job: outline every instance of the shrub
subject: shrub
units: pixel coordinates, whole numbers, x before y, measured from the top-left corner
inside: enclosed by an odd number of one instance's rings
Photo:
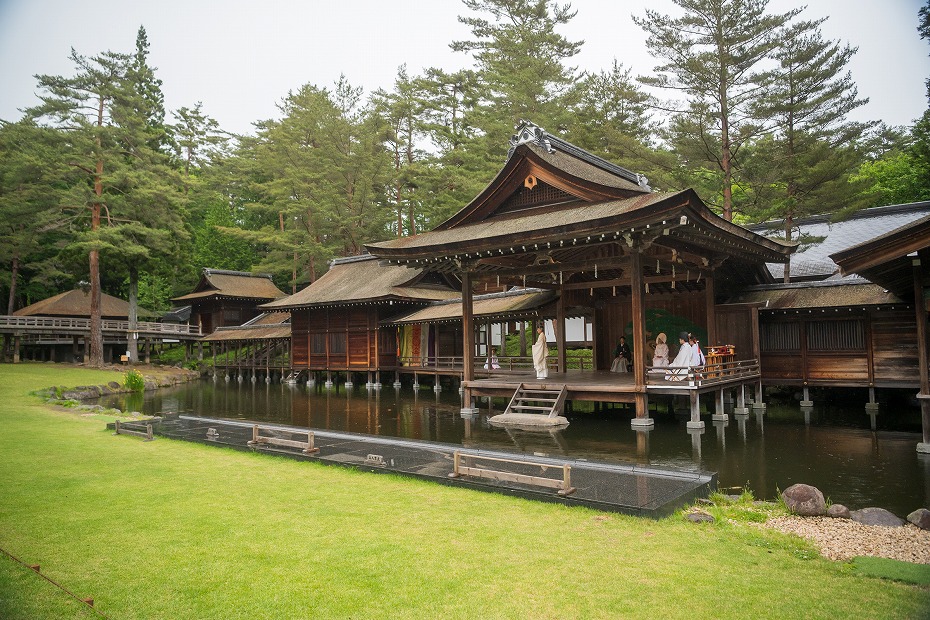
[[[140,392],[144,391],[145,385],[145,381],[143,375],[137,370],[134,369],[127,372],[124,377],[124,386],[134,392]]]

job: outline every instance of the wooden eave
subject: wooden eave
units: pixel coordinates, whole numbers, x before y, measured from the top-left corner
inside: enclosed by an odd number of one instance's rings
[[[547,217],[531,214],[522,216],[523,222],[508,222],[508,226],[479,223],[473,235],[468,225],[456,229],[422,234],[418,239],[408,238],[368,246],[370,252],[391,263],[444,272],[460,272],[464,270],[495,273],[503,277],[561,272],[612,268],[624,269],[629,260],[629,248],[638,247],[647,251],[647,256],[665,251],[670,260],[687,267],[713,269],[731,258],[748,263],[783,262],[795,248],[763,237],[719,218],[704,205],[692,190],[672,194],[648,194],[618,202],[592,204],[589,212],[603,211],[607,215],[546,226]],[[496,235],[492,234],[509,227],[512,231]]]
[[[575,198],[558,204],[532,208],[526,211],[541,211],[568,204],[602,202],[610,200],[627,198],[642,193],[628,189],[613,187],[568,175],[562,170],[541,158],[529,144],[521,144],[515,151],[504,167],[480,194],[462,209],[447,220],[435,227],[436,231],[449,229],[485,220],[494,214],[495,210],[524,185],[524,181],[530,174],[545,183],[563,191]],[[518,212],[510,217],[519,217],[522,212]]]

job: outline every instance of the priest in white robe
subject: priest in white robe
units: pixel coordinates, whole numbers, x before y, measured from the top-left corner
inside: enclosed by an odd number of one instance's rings
[[[537,379],[544,379],[548,377],[547,358],[548,350],[545,332],[542,326],[537,329],[538,336],[536,341],[532,347],[532,353],[534,366],[537,375]]]
[[[683,331],[679,335],[680,348],[676,356],[670,365],[671,369],[666,373],[666,379],[673,381],[681,381],[688,373],[691,365],[692,351],[688,338],[689,334]]]

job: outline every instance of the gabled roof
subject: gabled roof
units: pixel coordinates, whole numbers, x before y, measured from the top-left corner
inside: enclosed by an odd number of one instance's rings
[[[857,212],[844,221],[832,222],[829,215],[801,219],[796,224],[804,234],[825,239],[801,248],[791,257],[790,274],[792,279],[820,280],[833,276],[839,272],[838,266],[831,256],[914,224],[930,215],[930,201],[877,207]],[[763,234],[770,232],[783,235],[783,222],[773,221],[746,227],[750,230]],[[782,280],[784,273],[784,264],[773,263],[767,265],[775,280]]]
[[[80,289],[75,289],[48,298],[13,312],[14,316],[63,316],[79,318],[90,317],[91,296]],[[114,319],[128,319],[130,303],[102,292],[101,303],[101,313],[103,318]],[[139,307],[137,311],[139,317],[155,317],[155,314],[143,308]]]
[[[421,270],[413,271],[403,267],[383,265],[373,256],[364,255],[333,260],[327,273],[296,294],[262,305],[263,310],[289,310],[319,306],[345,305],[355,303],[398,302],[423,302],[460,297],[461,293],[445,286],[425,282]]]
[[[258,274],[205,268],[200,281],[192,293],[176,297],[172,301],[184,301],[214,297],[252,299],[262,301],[277,299],[287,295],[276,287],[272,281],[270,274]]]
[[[438,231],[524,212],[538,211],[571,204],[584,204],[631,197],[651,192],[645,177],[609,162],[546,132],[532,123],[523,123],[510,141],[511,147],[506,164],[482,192],[466,206],[433,230]]]
[[[554,301],[555,292],[538,289],[516,289],[507,292],[473,296],[473,316],[488,319],[503,317],[507,320],[515,320],[522,317],[538,316],[540,309]],[[463,310],[461,297],[455,299],[433,302],[426,307],[392,319],[381,322],[385,324],[399,324],[433,322],[458,322],[462,320]]]

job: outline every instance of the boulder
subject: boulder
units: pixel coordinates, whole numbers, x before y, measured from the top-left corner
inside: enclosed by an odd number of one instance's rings
[[[841,504],[832,504],[827,510],[827,517],[849,519],[851,514],[850,510],[845,506]]]
[[[889,527],[902,527],[906,522],[887,510],[876,507],[869,507],[851,512],[851,519],[859,523],[867,525],[875,525]]]
[[[924,508],[920,508],[907,515],[907,521],[924,530],[930,530],[930,510]]]
[[[122,386],[117,382],[115,381],[111,381],[107,383],[107,386],[112,389],[117,390],[121,389]]]
[[[790,512],[802,516],[822,516],[826,514],[826,505],[824,497],[820,490],[815,487],[804,484],[796,484],[789,487],[783,491],[782,498]]]
[[[701,511],[694,511],[685,514],[684,516],[687,521],[694,523],[715,523],[715,518],[707,512]]]

